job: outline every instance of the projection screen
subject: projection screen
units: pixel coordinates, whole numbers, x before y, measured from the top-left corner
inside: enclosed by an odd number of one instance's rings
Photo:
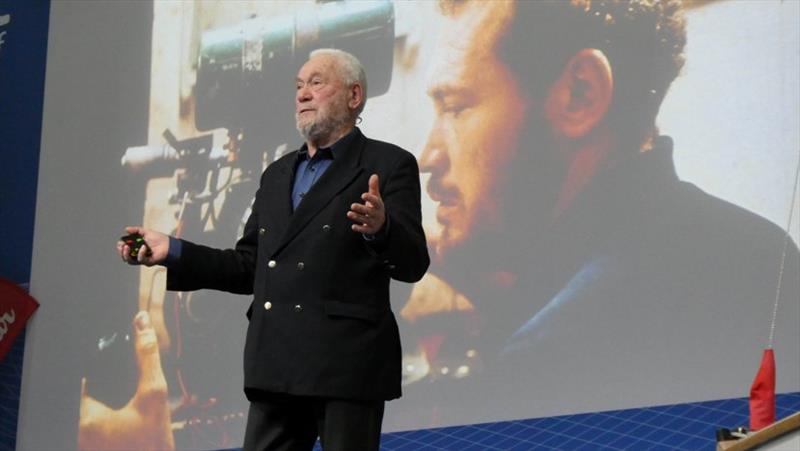
[[[241,447],[247,407],[242,388],[242,353],[249,305],[260,300],[212,291],[177,293],[165,291],[166,268],[131,267],[120,262],[114,248],[126,225],[139,224],[210,246],[232,248],[241,232],[264,167],[302,144],[293,120],[294,75],[313,48],[334,47],[351,51],[364,62],[369,82],[368,100],[359,127],[366,136],[398,144],[413,153],[420,163],[424,225],[433,262],[427,275],[416,285],[392,282],[392,302],[403,340],[403,398],[388,403],[383,430],[392,431],[746,396],[768,338],[780,276],[775,342],[779,392],[800,391],[800,285],[797,204],[788,242],[785,238],[800,147],[800,3],[792,1],[703,1],[684,4],[686,42],[683,48],[680,21],[663,1],[654,13],[641,2],[574,2],[292,1],[52,2],[31,290],[42,306],[28,328],[18,435],[19,449],[123,448],[172,443],[181,450]],[[571,118],[550,115],[554,90],[565,72],[582,73],[573,56],[584,49],[603,53],[613,74],[611,105],[588,130],[570,128]],[[149,311],[159,354],[137,356],[133,317],[140,309]],[[166,396],[146,392],[147,381],[164,377]],[[570,86],[577,102],[591,102],[584,85]],[[656,131],[646,125],[657,110]]]

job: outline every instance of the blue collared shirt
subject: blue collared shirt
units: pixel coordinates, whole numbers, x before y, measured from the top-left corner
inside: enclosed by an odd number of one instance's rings
[[[292,199],[293,209],[296,209],[304,197],[316,182],[324,173],[332,163],[337,153],[348,146],[352,140],[355,134],[355,128],[346,135],[341,138],[330,147],[318,149],[312,158],[309,158],[306,144],[301,148],[297,155],[292,194]]]

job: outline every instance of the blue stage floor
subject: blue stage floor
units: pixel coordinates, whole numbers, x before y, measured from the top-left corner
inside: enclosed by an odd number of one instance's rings
[[[749,411],[747,398],[736,399],[691,403],[656,407],[503,422],[384,434],[381,449],[387,451],[408,451],[449,450],[468,451],[501,450],[505,451],[542,450],[716,450],[715,431],[721,427],[731,428],[748,425]],[[777,396],[777,418],[781,419],[800,410],[800,392]]]

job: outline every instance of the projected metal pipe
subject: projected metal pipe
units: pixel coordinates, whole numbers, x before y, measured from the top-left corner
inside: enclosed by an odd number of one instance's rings
[[[273,18],[252,18],[230,27],[206,31],[201,39],[197,72],[195,122],[199,131],[222,127],[231,129],[263,119],[268,113],[283,110],[291,111],[294,75],[314,48],[331,47],[349,51],[360,59],[368,75],[368,96],[376,96],[386,92],[391,82],[394,41],[394,8],[391,2],[334,1],[320,4],[308,9]],[[289,114],[278,113],[290,118]]]

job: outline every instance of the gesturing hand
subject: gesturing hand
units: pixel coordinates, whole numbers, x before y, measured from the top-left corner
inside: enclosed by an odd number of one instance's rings
[[[379,190],[379,178],[377,174],[372,174],[369,179],[368,184],[368,192],[363,193],[361,197],[365,204],[353,203],[351,209],[347,214],[348,218],[356,222],[352,226],[352,230],[367,235],[375,235],[380,231],[386,222],[385,209]]]
[[[118,255],[128,264],[143,264],[147,266],[151,266],[162,263],[166,259],[169,248],[169,237],[162,233],[140,227],[130,226],[125,229],[127,233],[136,233],[141,235],[144,239],[145,243],[140,249],[138,255],[135,259],[129,255],[130,249],[128,245],[121,241],[117,242],[116,247]]]

